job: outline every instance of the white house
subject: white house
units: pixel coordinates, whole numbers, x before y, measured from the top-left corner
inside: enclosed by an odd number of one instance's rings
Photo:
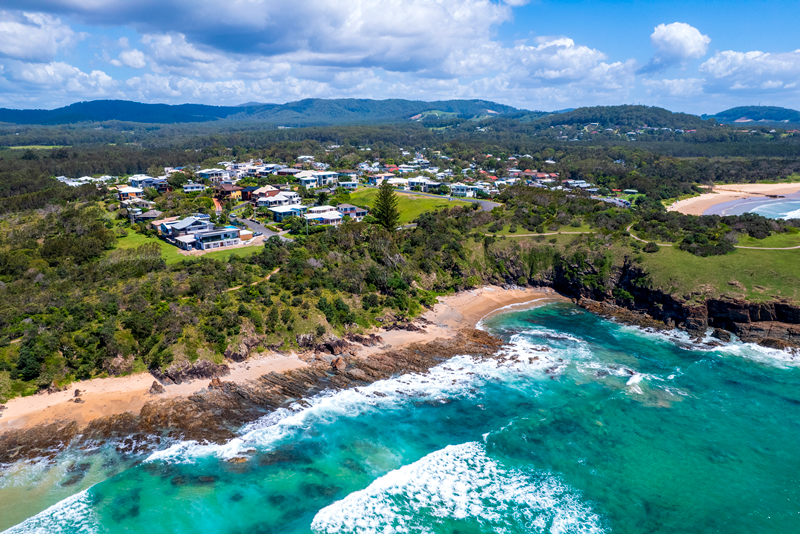
[[[438,188],[441,184],[439,183],[423,177],[408,178],[408,185],[411,189],[416,190],[427,193],[431,189]]]
[[[456,196],[471,198],[475,196],[475,190],[479,189],[474,186],[467,185],[459,182],[460,183],[450,184],[451,195]]]
[[[183,185],[183,192],[186,193],[201,192],[205,190],[206,186],[202,184],[195,183],[190,180],[189,182]]]
[[[275,222],[281,222],[285,219],[292,216],[302,216],[308,207],[297,204],[299,205],[286,205],[273,207],[269,208],[269,211],[274,214]]]
[[[358,186],[358,182],[356,181],[347,181],[345,182],[340,182],[339,181],[338,186],[343,188],[347,190],[357,190]]]

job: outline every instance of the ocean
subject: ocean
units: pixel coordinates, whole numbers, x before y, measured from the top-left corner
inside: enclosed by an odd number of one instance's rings
[[[0,497],[44,511],[5,525],[10,533],[196,533],[252,534],[281,533],[677,533],[784,533],[800,531],[800,371],[789,353],[733,342],[720,347],[698,346],[681,332],[654,333],[604,320],[564,302],[494,316],[479,325],[510,343],[496,359],[456,357],[421,375],[405,375],[353,390],[336,392],[299,403],[243,427],[238,438],[220,446],[180,442],[156,453],[115,463],[112,448],[64,454],[54,467],[16,467],[0,478]],[[86,476],[64,487],[79,464]]]
[[[755,197],[730,201],[713,206],[704,213],[706,215],[741,215],[747,213],[754,213],[767,218],[778,219],[800,219],[800,194],[796,193],[783,196],[783,198],[777,198]]]

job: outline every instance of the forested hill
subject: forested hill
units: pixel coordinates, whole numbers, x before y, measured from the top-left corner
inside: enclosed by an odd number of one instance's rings
[[[435,112],[448,116],[467,119],[499,115],[519,111],[515,108],[488,101],[474,100],[460,100],[425,102],[396,99],[386,100],[352,99],[308,99],[281,105],[277,104],[250,104],[242,106],[212,106],[196,104],[171,105],[161,104],[148,104],[117,100],[102,100],[78,103],[53,110],[24,110],[0,109],[0,123],[52,125],[91,122],[120,121],[141,123],[164,124],[214,121],[224,119],[235,121],[256,121],[269,123],[279,126],[301,126],[408,121],[420,114]]]
[[[45,125],[68,124],[83,122],[123,121],[130,122],[167,124],[211,121],[221,119],[231,115],[255,111],[253,107],[214,106],[195,104],[169,105],[163,104],[145,104],[136,102],[117,100],[96,100],[98,101],[81,102],[53,110],[30,110],[0,109],[0,122],[19,124],[40,124]],[[259,104],[258,109],[269,109],[277,104]]]
[[[793,123],[800,123],[800,111],[780,107],[766,106],[744,106],[729,109],[708,117],[714,118],[719,122],[733,122],[742,119],[748,119],[752,121],[757,121],[780,122],[787,121]]]
[[[697,129],[709,127],[710,123],[694,115],[683,113],[675,113],[662,108],[637,105],[622,105],[618,106],[607,106],[585,107],[562,113],[550,115],[537,120],[535,124],[545,127],[561,125],[586,125],[597,123],[597,128],[629,127],[630,128],[649,127],[681,129]]]

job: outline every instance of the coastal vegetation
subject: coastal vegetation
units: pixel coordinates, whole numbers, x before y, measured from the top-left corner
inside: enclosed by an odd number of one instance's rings
[[[141,135],[141,146],[86,143],[104,132],[77,128],[67,136],[87,137],[47,142],[72,146],[48,150],[0,151],[0,400],[92,377],[189,366],[204,360],[218,363],[264,349],[294,350],[417,316],[441,295],[486,284],[549,285],[569,295],[601,297],[627,306],[639,291],[659,291],[685,301],[724,296],[760,302],[780,297],[797,302],[800,274],[794,251],[752,250],[737,247],[779,248],[798,244],[798,221],[769,220],[756,215],[694,217],[666,211],[661,200],[695,194],[714,182],[745,183],[792,176],[800,171],[791,137],[777,146],[787,149],[779,158],[679,158],[625,142],[570,145],[553,140],[550,130],[501,117],[478,123],[490,129],[480,134],[457,128],[433,131],[419,124],[350,126],[285,130],[246,129],[206,135],[185,124],[118,136]],[[52,177],[108,174],[121,177],[163,166],[212,166],[229,159],[292,162],[303,153],[335,168],[351,168],[366,159],[401,164],[416,150],[423,151],[432,163],[464,177],[507,176],[512,169],[543,169],[564,179],[584,179],[608,195],[615,189],[637,189],[630,210],[580,192],[553,191],[521,185],[502,187],[494,209],[483,209],[476,203],[368,188],[330,194],[335,200],[372,208],[366,221],[292,232],[288,241],[274,237],[259,246],[212,252],[201,257],[184,256],[143,225],[132,225],[111,192],[102,185],[65,186]],[[230,204],[217,216],[209,193],[183,194],[179,187],[192,173],[171,176],[172,193],[148,192],[165,216],[183,216],[197,212],[208,213],[214,223],[227,221]],[[42,126],[19,132],[34,137],[63,130]],[[245,178],[243,184],[261,186],[286,177]],[[307,202],[327,200],[301,191]],[[757,142],[750,139],[730,142],[736,146]],[[589,115],[572,114],[578,124]],[[413,221],[416,227],[396,229]]]

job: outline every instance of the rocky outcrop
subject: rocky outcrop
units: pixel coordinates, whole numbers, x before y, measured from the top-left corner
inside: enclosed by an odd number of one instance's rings
[[[156,395],[165,393],[166,391],[165,387],[158,382],[154,381],[148,391],[149,395]]]
[[[774,321],[757,321],[759,322],[739,323],[733,323],[732,330],[742,341],[758,343],[762,345],[774,348],[783,348],[800,346],[800,325]]]
[[[52,457],[71,442],[74,447],[89,447],[110,439],[116,440],[118,451],[140,453],[162,446],[165,439],[196,440],[220,443],[233,438],[241,426],[277,409],[325,391],[339,390],[363,385],[409,372],[423,372],[455,355],[493,356],[502,345],[502,341],[480,330],[463,330],[453,339],[441,339],[422,344],[413,344],[398,350],[385,351],[367,357],[339,356],[329,361],[317,360],[308,366],[283,373],[270,373],[248,383],[225,382],[218,377],[228,373],[227,367],[204,362],[185,368],[167,370],[161,379],[212,378],[208,388],[187,397],[155,399],[147,403],[138,414],[129,413],[95,419],[82,430],[73,422],[47,426],[39,426],[29,430],[9,430],[0,436],[0,463],[35,457]]]
[[[232,345],[227,348],[224,353],[226,359],[236,362],[241,362],[247,360],[250,356],[253,350],[259,346],[264,341],[264,336],[255,335],[255,336],[246,337],[240,341],[237,345]]]
[[[206,360],[202,360],[194,364],[184,365],[173,365],[163,371],[155,370],[150,372],[159,380],[168,384],[179,384],[184,381],[198,379],[205,379],[224,376],[230,373],[229,366],[222,364],[215,364]]]

